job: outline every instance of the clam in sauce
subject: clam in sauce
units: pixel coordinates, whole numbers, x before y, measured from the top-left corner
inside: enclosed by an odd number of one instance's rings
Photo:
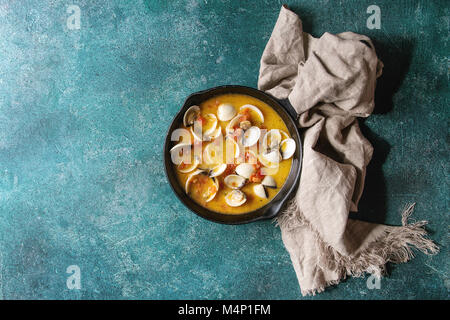
[[[197,106],[191,106],[184,115],[181,129],[186,129],[184,138],[174,142],[171,152],[183,158],[174,164],[173,168],[177,173],[178,181],[192,199],[207,209],[224,214],[240,214],[255,210],[265,205],[272,200],[282,187],[289,174],[296,145],[289,135],[286,125],[276,111],[258,99],[243,94],[224,94],[209,99]]]

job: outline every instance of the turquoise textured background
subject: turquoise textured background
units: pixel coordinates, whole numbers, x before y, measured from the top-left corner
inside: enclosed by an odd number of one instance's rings
[[[240,226],[219,225],[201,219],[186,209],[173,194],[163,173],[162,144],[170,121],[190,93],[221,84],[239,84],[256,87],[260,57],[277,18],[281,1],[225,1],[201,0],[179,1],[20,1],[0,0],[0,298],[7,299],[110,299],[176,299],[181,298],[302,299],[290,258],[283,246],[279,229],[270,221]],[[420,254],[408,264],[389,266],[390,276],[382,279],[380,290],[368,290],[365,278],[349,279],[319,295],[304,299],[448,299],[450,285],[448,257],[449,195],[449,10],[447,1],[324,1],[286,1],[303,20],[305,30],[318,37],[325,32],[353,31],[371,36],[385,68],[377,86],[375,114],[362,123],[363,130],[375,148],[358,217],[371,221],[399,224],[401,210],[406,203],[418,202],[413,218],[429,220],[431,236],[443,249],[433,258]],[[81,291],[66,288],[66,267],[77,264],[81,270]],[[381,30],[370,30],[366,27],[367,7],[372,4],[381,7]],[[70,3],[80,6],[81,26],[80,30],[68,30],[66,23]]]

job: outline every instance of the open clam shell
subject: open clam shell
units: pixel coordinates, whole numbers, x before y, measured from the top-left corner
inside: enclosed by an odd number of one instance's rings
[[[225,200],[228,205],[232,207],[237,207],[245,203],[247,199],[246,195],[240,190],[232,190],[232,191],[228,193],[225,197]]]
[[[221,164],[217,166],[210,170],[209,175],[210,177],[214,177],[219,176],[226,170],[227,166],[226,164]]]
[[[193,178],[194,177],[199,174],[201,174],[205,172],[205,171],[201,169],[197,169],[197,170],[190,174],[187,179],[185,185],[185,192],[188,193],[189,193],[189,187]]]
[[[279,162],[283,159],[278,149],[274,149],[274,150],[260,154],[258,158],[259,158],[260,162],[266,167],[271,168],[276,168],[279,166]]]
[[[229,159],[232,155],[233,159],[235,158],[238,158],[240,154],[240,149],[239,145],[235,140],[231,138],[227,138],[226,141],[227,163]],[[230,150],[228,149],[231,148]]]
[[[234,132],[235,129],[233,128],[238,127],[239,127],[239,123],[240,123],[243,117],[240,113],[230,120],[230,121],[226,127],[226,134],[230,134]]]
[[[263,139],[262,145],[264,150],[278,149],[282,139],[280,131],[277,129],[270,129],[265,135]]]
[[[269,195],[268,194],[267,190],[266,190],[264,185],[260,184],[255,184],[253,188],[253,191],[255,195],[261,198],[267,199]]]
[[[192,173],[188,178],[186,181],[185,186],[185,190],[187,194],[189,193],[189,189],[191,184],[195,181],[195,177],[198,175],[204,175],[204,179],[208,179],[208,184],[202,183],[204,190],[201,190],[203,198],[206,202],[208,202],[212,200],[216,195],[219,189],[219,185],[218,180],[214,177],[209,177],[206,175],[206,171],[201,169],[198,169]]]
[[[200,107],[196,105],[193,105],[186,111],[183,117],[183,122],[184,126],[188,127],[193,125],[195,121],[198,117],[200,113]]]
[[[235,108],[232,104],[228,103],[223,103],[218,106],[217,115],[219,120],[222,121],[228,121],[232,119],[236,114],[236,110]]]
[[[255,171],[255,167],[251,164],[247,163],[242,163],[237,166],[235,170],[237,174],[246,179],[249,179],[254,172]]]
[[[232,174],[225,177],[224,180],[225,185],[232,189],[238,189],[242,188],[245,184],[246,180],[244,177],[238,175]]]
[[[211,113],[210,114],[206,114],[204,117],[208,126],[203,133],[204,136],[210,136],[216,129],[218,121],[216,115],[215,115]]]
[[[264,121],[264,116],[260,109],[255,106],[250,104],[247,104],[240,107],[240,110],[248,109],[255,112],[258,116],[262,124]]]
[[[244,132],[242,140],[242,145],[245,147],[249,147],[255,145],[258,141],[260,137],[260,128],[256,126],[252,126]]]
[[[214,199],[219,189],[219,184],[218,180],[214,177],[209,178],[211,179],[215,187],[215,191],[212,191],[209,196],[206,200],[206,202],[208,202]]]
[[[283,140],[280,145],[280,152],[284,160],[292,157],[296,149],[296,143],[294,139],[289,138],[284,140]]]
[[[266,187],[271,188],[277,188],[277,185],[275,180],[272,176],[268,175],[266,176],[265,176],[261,183],[263,185]]]
[[[222,133],[221,128],[220,126],[215,129],[217,130],[215,130],[209,135],[204,137],[204,140],[208,141],[218,138]]]
[[[279,131],[284,139],[287,139],[291,137],[284,131],[280,129],[279,130]]]
[[[206,124],[202,124],[201,126],[196,123],[195,124],[190,126],[190,130],[195,139],[199,141],[210,141],[214,135],[220,135],[221,131],[217,131],[217,125],[218,121],[216,116],[211,113],[204,116],[204,117]]]

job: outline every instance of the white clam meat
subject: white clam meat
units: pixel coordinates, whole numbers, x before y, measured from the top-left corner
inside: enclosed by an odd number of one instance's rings
[[[249,104],[247,104],[240,107],[240,109],[241,111],[245,109],[248,109],[254,111],[258,116],[262,124],[264,121],[264,116],[262,112],[256,106]]]
[[[288,159],[292,157],[296,149],[296,144],[294,140],[290,138],[283,140],[280,145],[280,150],[282,157],[283,160]]]
[[[238,175],[232,174],[230,174],[224,178],[224,181],[225,185],[232,189],[239,189],[243,187],[245,185],[246,179]]]
[[[267,199],[268,197],[268,193],[264,186],[265,185],[260,184],[256,184],[255,186],[254,184],[253,190],[255,195],[261,198]]]
[[[221,121],[228,121],[232,119],[236,114],[236,111],[233,105],[228,103],[223,103],[219,105],[217,112],[218,119]]]
[[[260,137],[260,128],[256,126],[252,126],[244,132],[242,140],[242,145],[245,147],[249,147],[255,145],[258,141]]]
[[[200,107],[196,105],[193,105],[186,111],[183,117],[183,122],[184,126],[188,127],[193,125],[195,121],[198,117],[200,113]]]
[[[268,175],[266,176],[265,176],[261,183],[263,185],[266,187],[273,188],[277,188],[277,185],[275,180],[272,176]]]
[[[232,190],[232,191],[228,193],[225,197],[225,200],[228,205],[232,207],[237,207],[245,203],[247,199],[245,194],[240,190]]]
[[[253,173],[254,173],[255,169],[253,165],[248,163],[243,163],[239,165],[238,165],[235,170],[237,174],[245,178],[245,179],[249,179]]]

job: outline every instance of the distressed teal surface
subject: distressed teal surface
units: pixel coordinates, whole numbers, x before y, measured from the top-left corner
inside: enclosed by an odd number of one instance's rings
[[[350,279],[314,297],[302,298],[288,253],[284,249],[279,228],[269,221],[240,226],[219,225],[203,220],[187,210],[173,194],[164,176],[162,146],[167,128],[186,96],[193,92],[222,84],[240,84],[256,87],[260,57],[277,18],[281,1],[215,1],[211,0],[171,1],[20,1],[0,0],[0,299],[177,299],[182,298],[235,299],[447,299],[450,287],[448,242],[449,212],[449,10],[447,1],[286,1],[303,18],[305,30],[318,37],[326,31],[336,33],[348,30],[369,35],[386,67],[377,87],[375,113],[364,122],[363,130],[375,147],[358,216],[366,220],[399,225],[401,210],[406,203],[418,202],[413,218],[430,220],[430,235],[441,247],[440,254],[430,257],[420,253],[410,263],[390,266],[390,277],[382,279],[380,289],[368,290],[365,278]],[[381,9],[381,30],[368,30],[366,7],[376,3]],[[66,25],[68,4],[79,5],[81,12],[81,29],[69,30]],[[66,285],[68,265],[79,265],[81,272],[81,290],[69,290]]]

